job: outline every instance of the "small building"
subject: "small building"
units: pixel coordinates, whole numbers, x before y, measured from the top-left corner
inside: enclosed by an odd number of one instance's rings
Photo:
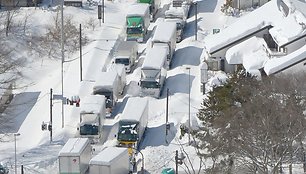
[[[64,5],[68,6],[81,7],[82,7],[82,0],[64,0]]]
[[[246,9],[248,8],[261,6],[268,2],[269,1],[271,0],[226,0],[225,7],[226,5],[236,9]]]
[[[32,7],[36,6],[42,2],[42,0],[0,0],[0,8],[4,8],[21,7]]]

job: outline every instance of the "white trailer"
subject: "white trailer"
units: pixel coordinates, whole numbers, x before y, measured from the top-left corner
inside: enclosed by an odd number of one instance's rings
[[[89,167],[89,162],[91,158],[91,151],[90,140],[87,138],[70,138],[66,143],[59,153],[58,155],[59,163],[59,173],[62,174],[85,174],[87,171]]]
[[[106,115],[106,113],[105,96],[101,95],[88,95],[90,96],[86,96],[81,100],[80,121],[80,122],[78,126],[79,134],[81,137],[85,137],[89,138],[93,140],[93,142],[98,141],[99,141],[102,136],[102,129],[105,121]]]
[[[123,95],[124,89],[126,85],[126,75],[125,66],[122,64],[111,64],[108,70],[109,71],[113,71],[117,73],[118,77],[118,91],[120,95]]]
[[[150,8],[150,15],[151,21],[153,21],[157,13],[161,3],[161,0],[137,0],[138,3],[146,3],[150,5],[149,10]]]
[[[159,98],[165,82],[167,74],[167,69],[169,65],[167,61],[167,55],[168,51],[166,47],[154,47],[148,50],[145,59],[141,68],[141,76],[139,85],[141,86],[140,96],[151,96],[157,98]]]
[[[89,162],[89,173],[92,174],[128,174],[130,171],[130,164],[128,150],[127,148],[112,147],[108,147],[104,149],[100,152],[100,153],[93,157]]]
[[[150,23],[150,18],[149,5],[144,3],[138,3],[130,5],[126,16],[126,32],[127,36],[126,40],[135,40],[138,42],[143,42],[145,39]]]
[[[118,46],[114,54],[114,63],[117,64],[121,64],[125,65],[125,69],[128,73],[132,71],[132,68],[135,64],[136,60],[138,57],[138,43],[135,41],[122,41]]]
[[[119,78],[117,72],[113,71],[109,71],[105,72],[101,72],[97,75],[93,88],[93,90],[92,94],[95,95],[103,95],[105,96],[106,104],[106,109],[107,115],[108,117],[111,113],[114,106],[115,106],[119,96],[120,91],[119,90]]]
[[[121,116],[119,122],[119,126],[118,131],[117,138],[119,145],[122,145],[127,147],[131,147],[138,148],[139,144],[140,143],[142,139],[148,123],[148,100],[146,97],[142,98],[138,97],[131,97],[133,98],[129,98]]]
[[[152,47],[165,47],[168,49],[167,60],[169,64],[170,65],[171,65],[171,61],[176,47],[176,23],[174,22],[168,22],[162,21],[158,23],[154,32],[154,34],[152,40]]]
[[[165,11],[165,21],[168,22],[175,22],[176,24],[176,32],[177,30],[176,38],[176,42],[180,42],[182,39],[183,31],[185,27],[187,18],[188,18],[189,8],[190,8],[190,4],[186,2],[184,3],[183,1],[183,3],[180,7],[176,7],[170,6],[168,10]]]

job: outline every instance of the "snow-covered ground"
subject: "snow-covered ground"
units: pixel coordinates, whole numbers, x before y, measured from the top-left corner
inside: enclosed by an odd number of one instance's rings
[[[2,116],[6,119],[5,124],[1,128],[0,161],[9,165],[10,172],[14,173],[14,152],[16,143],[18,172],[20,169],[20,165],[24,165],[25,173],[58,173],[58,162],[57,157],[58,153],[68,139],[75,136],[77,124],[79,120],[78,110],[75,106],[65,105],[62,115],[62,105],[58,98],[53,99],[53,138],[50,144],[49,131],[41,131],[41,123],[49,121],[50,89],[51,87],[55,96],[61,95],[61,63],[60,59],[55,60],[46,58],[33,59],[22,72],[23,78],[19,80],[19,85],[32,84],[27,87],[14,90],[15,96],[10,106]],[[171,128],[167,137],[165,135],[166,97],[166,90],[164,90],[161,99],[149,98],[149,122],[147,131],[140,149],[144,156],[145,169],[148,173],[157,174],[165,167],[175,167],[174,158],[175,150],[179,150],[183,147],[188,152],[193,165],[198,166],[198,161],[193,147],[188,145],[188,136],[186,135],[180,140],[180,122],[187,122],[189,110],[189,91],[190,93],[190,114],[192,118],[192,125],[196,126],[197,122],[195,118],[203,97],[200,87],[200,57],[203,47],[203,39],[216,28],[222,29],[238,18],[225,16],[219,11],[224,0],[204,0],[198,2],[198,14],[199,26],[198,41],[194,41],[194,24],[195,20],[194,9],[191,9],[190,14],[182,42],[177,44],[175,55],[173,59],[172,67],[168,72],[165,89],[169,88],[170,93],[169,102],[169,120]],[[121,40],[127,7],[133,1],[106,1],[105,23],[92,30],[87,29],[85,34],[93,41],[83,49],[83,82],[80,84],[79,69],[79,52],[65,57],[63,92],[65,97],[76,95],[82,97],[89,94],[91,83],[97,73],[107,66],[110,61],[110,55],[114,46]],[[73,19],[79,23],[86,23],[90,18],[96,19],[97,11],[97,6],[85,6],[84,8],[64,7],[64,15],[73,14]],[[125,97],[137,95],[137,84],[140,77],[140,65],[138,65],[133,72],[127,76],[127,87],[125,95],[119,102],[114,112],[119,113],[123,111]],[[43,25],[56,14],[55,10],[44,8],[23,8],[22,11],[26,11],[32,14],[31,26],[38,28]],[[205,90],[209,90],[212,84],[219,82],[213,76],[226,77],[221,73],[209,74],[210,80]],[[106,125],[113,126],[119,117],[115,114],[113,118],[106,120]],[[114,138],[111,133],[105,139]],[[191,90],[188,84],[189,78],[191,82]],[[21,136],[13,136],[18,132]],[[190,66],[190,72],[185,68]],[[180,172],[184,170],[181,165]],[[24,54],[29,51],[24,49]],[[164,4],[169,3],[164,0]]]

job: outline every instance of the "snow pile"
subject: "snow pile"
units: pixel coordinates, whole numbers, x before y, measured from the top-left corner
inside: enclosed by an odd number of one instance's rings
[[[226,53],[226,59],[229,64],[243,64],[244,68],[248,71],[255,70],[257,70],[263,67],[264,63],[269,59],[266,52],[267,48],[266,42],[261,38],[255,37],[251,37],[251,38],[245,41],[230,48]]]

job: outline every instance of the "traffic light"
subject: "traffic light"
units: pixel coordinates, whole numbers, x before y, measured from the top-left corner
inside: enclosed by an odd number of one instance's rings
[[[42,123],[41,127],[42,131],[47,130],[47,124],[43,122]]]

